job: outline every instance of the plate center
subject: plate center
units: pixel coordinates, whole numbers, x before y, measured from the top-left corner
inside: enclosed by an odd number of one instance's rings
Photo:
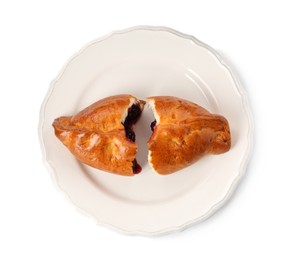
[[[178,65],[172,62],[155,62],[148,60],[143,62],[137,61],[132,62],[118,63],[102,73],[98,72],[96,77],[92,79],[77,102],[77,111],[94,102],[104,97],[119,94],[131,94],[139,98],[144,99],[149,96],[162,95],[166,95],[175,96],[190,100],[206,108],[212,112],[216,113],[218,109],[217,101],[208,87],[202,79],[192,70]],[[207,172],[207,160],[211,160],[211,157],[206,157],[202,159],[193,166],[193,173],[190,167],[166,176],[158,175],[152,170],[147,161],[148,155],[148,148],[147,143],[152,133],[150,129],[150,124],[154,119],[151,109],[147,105],[142,115],[136,126],[135,130],[137,138],[138,150],[137,159],[142,168],[142,172],[134,177],[127,177],[106,173],[83,165],[84,173],[91,181],[95,187],[108,196],[112,196],[116,199],[120,199],[134,203],[163,203],[177,198],[196,186],[201,186],[209,175]]]

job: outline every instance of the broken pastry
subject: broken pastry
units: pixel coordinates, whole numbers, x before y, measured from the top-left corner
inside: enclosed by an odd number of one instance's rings
[[[186,100],[174,97],[166,96],[156,96],[147,98],[149,104],[153,111],[155,119],[151,124],[151,128],[153,133],[148,142],[149,152],[148,161],[155,171],[160,174],[169,174],[182,169],[194,163],[206,154],[219,154],[227,152],[230,148],[231,144],[231,139],[228,121],[222,116],[209,113],[207,110],[198,105]]]
[[[130,95],[116,95],[100,100],[89,106],[75,115],[71,116],[65,116],[55,119],[53,123],[55,134],[60,140],[78,160],[88,165],[101,170],[117,174],[131,176],[140,172],[141,168],[135,158],[137,151],[137,145],[135,142],[135,134],[133,130],[134,125],[139,118],[144,107],[145,101],[140,100]]]

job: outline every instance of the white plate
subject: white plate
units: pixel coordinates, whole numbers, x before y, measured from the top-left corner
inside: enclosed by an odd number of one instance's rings
[[[214,50],[192,37],[167,28],[141,26],[113,33],[89,44],[70,59],[51,86],[41,108],[39,129],[41,144],[46,164],[51,171],[58,185],[78,208],[94,218],[99,224],[109,226],[125,233],[151,235],[180,230],[209,216],[222,206],[232,193],[244,172],[248,159],[252,138],[252,122],[246,95],[236,78],[226,64]],[[146,109],[136,128],[139,147],[138,161],[143,167],[142,173],[133,177],[118,176],[97,170],[79,163],[55,136],[51,125],[55,117],[73,114],[95,101],[108,96],[121,93],[132,94],[140,98],[156,95],[169,95],[184,98],[199,104],[214,113],[218,113],[226,117],[230,123],[232,138],[232,147],[230,151],[221,155],[207,156],[188,168],[167,176],[161,176],[153,172],[147,162],[147,141],[151,134],[150,123],[153,119],[150,110]]]

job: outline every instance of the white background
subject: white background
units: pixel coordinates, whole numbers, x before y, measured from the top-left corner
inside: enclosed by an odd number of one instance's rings
[[[294,14],[290,1],[136,1],[83,1],[0,1],[0,126],[1,146],[0,197],[0,259],[210,259],[294,259],[294,155],[293,151],[294,111],[293,77],[294,73]],[[127,236],[97,225],[94,221],[79,213],[55,187],[49,173],[43,164],[38,137],[39,110],[50,83],[68,59],[85,44],[114,30],[127,28],[136,25],[154,25],[167,26],[196,37],[219,51],[239,75],[241,81],[248,93],[255,121],[255,139],[252,157],[245,176],[231,200],[211,218],[183,232],[160,237]]]

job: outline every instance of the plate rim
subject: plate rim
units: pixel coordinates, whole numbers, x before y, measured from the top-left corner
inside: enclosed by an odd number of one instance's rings
[[[116,30],[101,37],[95,39],[86,44],[70,57],[65,63],[55,78],[51,82],[41,105],[39,116],[38,133],[42,156],[43,163],[50,174],[52,180],[56,189],[62,192],[65,196],[78,211],[91,218],[100,226],[104,226],[128,235],[136,235],[151,236],[164,235],[178,231],[182,231],[192,226],[205,220],[211,216],[227,203],[235,191],[243,176],[244,176],[253,151],[254,133],[254,124],[252,112],[249,102],[248,94],[247,93],[231,64],[229,66],[226,61],[222,58],[220,54],[211,47],[191,35],[183,33],[169,27],[163,26],[159,26],[139,25],[120,30]],[[46,105],[55,87],[55,83],[60,79],[65,72],[68,66],[81,54],[90,46],[105,40],[117,34],[125,34],[136,30],[159,31],[163,31],[168,32],[182,38],[193,41],[197,45],[202,47],[209,51],[212,55],[216,57],[221,66],[225,68],[230,75],[241,98],[242,106],[246,113],[248,122],[248,131],[246,136],[247,142],[247,149],[245,152],[239,167],[238,173],[232,182],[225,196],[218,202],[213,205],[206,213],[199,217],[193,219],[180,225],[174,226],[167,228],[160,229],[156,231],[136,230],[127,230],[112,224],[100,221],[89,213],[84,210],[73,201],[70,196],[62,187],[59,183],[57,175],[53,165],[48,162],[46,150],[43,137],[43,127],[45,119],[45,111]]]

